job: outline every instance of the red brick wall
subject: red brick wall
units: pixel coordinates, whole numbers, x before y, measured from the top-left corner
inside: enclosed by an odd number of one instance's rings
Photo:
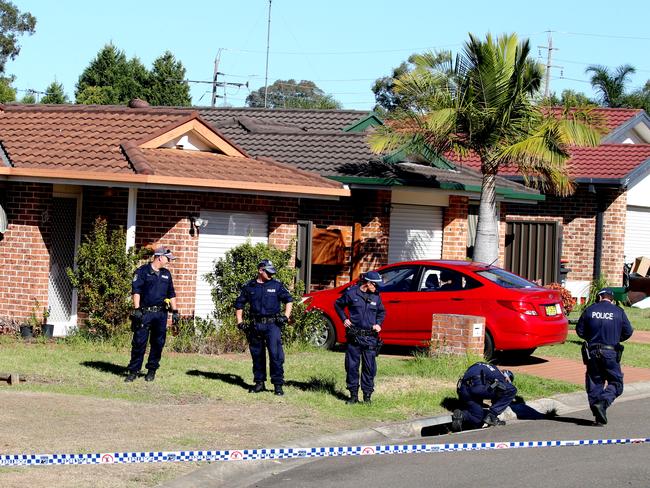
[[[35,299],[39,302],[38,318],[42,315],[42,308],[48,306],[49,246],[50,221],[52,196],[52,185],[32,183],[15,183],[5,189],[5,208],[9,224],[8,229],[0,242],[0,315],[20,319],[27,319],[35,305]]]
[[[467,224],[468,210],[468,197],[463,196],[449,195],[449,206],[444,209],[443,222],[443,234],[442,257],[444,259],[465,260],[467,253],[467,236],[468,228]]]
[[[563,243],[562,258],[568,261],[567,265],[572,271],[567,275],[567,280],[584,280],[589,281],[593,279],[595,242],[596,217],[599,197],[604,211],[603,226],[603,250],[601,262],[601,272],[613,286],[621,285],[622,279],[626,209],[626,195],[619,190],[596,189],[598,193],[589,192],[587,186],[579,186],[574,195],[564,198],[548,195],[546,201],[533,205],[502,204],[504,220],[557,221],[562,224]]]
[[[432,354],[455,354],[460,355],[470,353],[482,356],[484,347],[485,323],[485,318],[476,316],[445,314],[434,314],[432,317],[432,336],[430,350]],[[473,337],[474,324],[481,324],[483,332],[479,337]]]

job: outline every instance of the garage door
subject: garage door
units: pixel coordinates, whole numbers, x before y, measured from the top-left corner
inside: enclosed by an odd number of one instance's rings
[[[208,221],[208,225],[200,229],[197,265],[196,294],[195,316],[204,318],[211,317],[214,308],[211,296],[211,288],[203,276],[213,270],[213,263],[217,260],[224,257],[227,251],[249,240],[254,245],[258,243],[268,243],[268,218],[266,214],[221,212],[215,211],[201,211],[201,218]]]
[[[442,208],[432,206],[397,204],[392,204],[390,223],[389,254],[388,258],[390,263],[409,260],[428,259],[440,259],[442,254]]]
[[[625,252],[625,262],[633,262],[636,257],[645,256],[650,257],[650,208],[645,207],[627,206],[624,254]]]

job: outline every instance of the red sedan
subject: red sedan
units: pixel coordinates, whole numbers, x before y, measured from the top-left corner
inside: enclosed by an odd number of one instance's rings
[[[485,316],[486,320],[485,347],[485,358],[491,358],[495,351],[515,351],[521,355],[530,355],[538,346],[563,343],[566,339],[568,331],[568,321],[563,311],[559,291],[547,289],[498,267],[466,261],[454,261],[433,260],[396,263],[377,269],[384,281],[379,290],[386,309],[386,318],[382,328],[381,337],[386,344],[417,346],[427,345],[431,338],[432,313]],[[309,310],[320,310],[324,317],[323,326],[313,341],[318,345],[330,348],[337,342],[345,342],[345,328],[334,310],[334,302],[352,282],[337,288],[315,292],[305,295]]]

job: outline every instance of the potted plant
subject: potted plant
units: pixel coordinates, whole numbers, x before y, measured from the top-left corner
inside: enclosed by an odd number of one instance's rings
[[[50,315],[50,307],[43,307],[43,311],[42,316],[43,316],[42,327],[42,332],[44,337],[50,340],[53,336],[54,325],[47,322]]]
[[[23,323],[20,327],[21,336],[24,338],[31,338],[38,335],[41,331],[41,326],[45,321],[41,319],[38,315],[38,311],[40,310],[40,302],[34,297],[34,304],[32,307],[30,314],[25,323]],[[45,307],[43,310],[43,315],[45,318]],[[49,317],[49,309],[47,313]]]

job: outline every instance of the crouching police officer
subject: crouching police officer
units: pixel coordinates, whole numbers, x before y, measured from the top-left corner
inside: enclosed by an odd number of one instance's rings
[[[155,250],[153,258],[151,262],[140,267],[135,272],[132,283],[132,298],[134,309],[131,315],[133,333],[131,359],[127,368],[128,373],[124,381],[131,382],[135,380],[142,366],[148,339],[150,343],[150,350],[146,367],[148,371],[145,377],[145,381],[154,381],[166,339],[166,334],[168,311],[166,300],[170,303],[172,311],[172,321],[174,325],[178,324],[180,315],[177,309],[176,296],[171,273],[166,268],[170,261],[174,259],[172,252],[168,249],[162,247]]]
[[[598,301],[584,310],[576,326],[576,332],[578,336],[586,341],[583,345],[583,361],[586,365],[586,390],[590,407],[597,424],[607,424],[606,410],[623,391],[623,375],[620,365],[623,347],[620,343],[632,337],[633,329],[624,311],[613,303],[614,293],[610,288],[604,288],[598,292],[597,297]]]
[[[347,388],[350,392],[350,397],[345,403],[353,404],[358,402],[359,379],[359,366],[361,362],[361,386],[364,402],[371,402],[371,396],[374,390],[374,379],[377,371],[376,360],[377,351],[380,344],[379,334],[385,315],[385,310],[378,291],[379,286],[382,282],[381,276],[376,271],[370,271],[362,276],[358,284],[349,287],[335,303],[335,309],[346,329],[347,348],[345,358],[346,380]],[[345,313],[345,307],[349,313],[349,319]]]
[[[283,396],[284,372],[284,354],[281,340],[282,326],[288,322],[292,309],[292,298],[289,292],[281,282],[273,278],[277,271],[270,260],[266,259],[259,263],[257,278],[249,281],[243,286],[240,294],[235,303],[237,325],[240,330],[246,331],[253,364],[254,387],[249,392],[258,393],[265,390],[266,372],[266,349],[268,349],[270,365],[270,376],[275,395]],[[246,303],[250,304],[250,326],[245,325],[243,318],[243,310]],[[286,304],[284,314],[281,314],[281,302]]]
[[[512,383],[514,379],[514,374],[508,370],[501,371],[495,366],[482,362],[478,362],[469,367],[457,384],[457,392],[463,408],[453,410],[451,430],[455,432],[461,431],[464,426],[471,428],[477,428],[486,424],[490,426],[506,425],[498,417],[513,401],[517,392],[516,388]],[[483,409],[483,401],[487,399],[491,400],[491,405],[486,413]]]

